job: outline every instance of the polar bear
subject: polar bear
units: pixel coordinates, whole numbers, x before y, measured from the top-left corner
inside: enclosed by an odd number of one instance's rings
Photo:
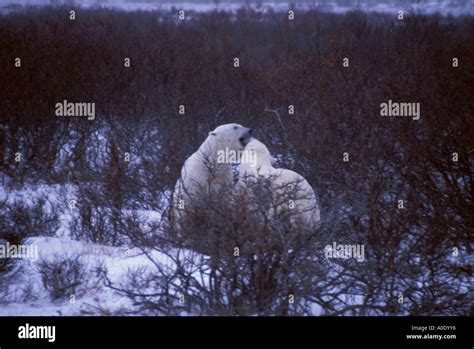
[[[182,168],[180,177],[176,184],[173,196],[172,210],[174,218],[179,220],[182,216],[186,209],[193,206],[200,201],[203,195],[207,196],[217,194],[223,190],[230,188],[233,184],[232,162],[238,161],[241,153],[251,137],[252,129],[243,126],[235,123],[218,126],[215,130],[209,132],[208,136],[196,152],[191,155],[185,162]]]
[[[320,211],[314,191],[306,179],[296,172],[287,169],[275,168],[272,166],[275,162],[268,149],[263,143],[254,138],[252,138],[245,147],[244,156],[246,160],[241,163],[239,173],[239,180],[237,186],[240,192],[245,192],[247,196],[249,191],[259,190],[263,186],[268,186],[271,191],[272,202],[266,213],[267,218],[280,213],[285,210],[290,213],[290,218],[292,222],[298,221],[310,229],[316,229],[320,220]],[[256,204],[266,204],[257,202]]]

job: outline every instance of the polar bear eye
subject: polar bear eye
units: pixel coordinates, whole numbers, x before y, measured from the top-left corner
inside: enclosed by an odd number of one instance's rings
[[[238,129],[238,126],[235,126],[233,127],[235,131],[236,130]]]

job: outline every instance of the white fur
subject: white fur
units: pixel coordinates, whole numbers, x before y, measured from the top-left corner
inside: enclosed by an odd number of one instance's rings
[[[306,225],[311,228],[315,228],[320,220],[320,212],[314,191],[304,177],[293,171],[286,169],[278,169],[273,167],[274,160],[265,144],[253,138],[245,147],[245,151],[253,152],[256,159],[256,163],[242,163],[240,166],[239,180],[238,185],[241,190],[245,190],[248,184],[255,181],[265,179],[269,180],[274,196],[274,200],[279,202],[283,199],[284,203],[275,209],[277,212],[283,209],[289,209],[290,200],[292,200],[294,207],[290,210],[295,210],[296,214],[292,215],[292,218],[300,220]],[[268,214],[273,216],[274,210]],[[287,201],[284,196],[287,196]]]
[[[206,139],[201,145],[198,150],[189,157],[185,162],[182,168],[180,178],[176,184],[173,196],[173,205],[175,213],[181,199],[186,211],[186,206],[196,203],[201,195],[211,195],[220,191],[223,186],[229,186],[233,185],[232,167],[231,163],[218,163],[218,152],[227,149],[235,151],[243,150],[245,143],[250,137],[251,130],[238,124],[226,124],[218,127],[213,131],[211,131]]]

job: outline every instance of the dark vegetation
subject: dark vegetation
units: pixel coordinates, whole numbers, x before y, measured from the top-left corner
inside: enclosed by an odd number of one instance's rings
[[[35,184],[74,184],[77,189],[77,204],[72,235],[79,239],[115,245],[132,244],[146,249],[156,248],[177,262],[176,269],[157,268],[155,274],[132,273],[125,285],[112,285],[132,298],[139,312],[174,314],[313,314],[311,303],[318,303],[328,315],[473,315],[474,308],[472,289],[472,255],[474,218],[473,153],[474,20],[470,17],[408,16],[401,22],[390,16],[352,12],[342,16],[315,12],[297,13],[293,22],[283,14],[264,14],[243,10],[234,15],[223,12],[189,15],[185,22],[178,21],[176,13],[127,13],[103,10],[77,10],[76,21],[69,21],[66,8],[44,8],[0,16],[0,169],[3,191]],[[178,236],[171,234],[157,238],[157,226],[140,224],[139,216],[124,215],[125,210],[164,210],[183,162],[216,125],[235,122],[257,129],[257,135],[279,160],[279,166],[300,172],[317,191],[322,210],[322,224],[319,230],[289,244],[296,257],[289,261],[287,240],[278,240],[276,230],[235,216],[239,210],[226,211],[224,203],[216,204],[224,213],[204,207],[204,220],[188,226],[218,249],[184,259]],[[325,260],[322,248],[334,241],[341,244],[364,244],[367,261]],[[380,116],[380,103],[391,101],[421,103],[421,120]],[[86,117],[59,117],[54,114],[56,102],[96,102],[96,120],[88,121]],[[33,218],[24,213],[25,223],[16,222],[18,208],[0,206],[0,238],[5,239]],[[242,240],[252,242],[239,258],[233,256],[234,245]],[[198,282],[196,269],[211,279],[209,285]],[[21,57],[21,68],[14,67],[14,57]],[[124,67],[124,57],[131,58],[131,68]],[[240,68],[233,67],[233,58],[240,58]],[[287,301],[290,293],[296,297],[291,307]],[[350,67],[343,67],[343,57],[350,59]],[[185,105],[185,116],[178,113],[179,105]],[[453,67],[453,57],[459,58],[459,67]],[[343,162],[343,153],[348,152],[350,161]],[[16,152],[21,153],[21,161],[15,162]],[[404,208],[398,208],[399,200],[404,200]],[[296,113],[287,111],[292,104]]]

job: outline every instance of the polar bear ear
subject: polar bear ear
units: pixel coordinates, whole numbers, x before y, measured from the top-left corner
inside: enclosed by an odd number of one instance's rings
[[[218,134],[214,132],[209,132],[210,137],[212,134],[212,136],[216,136]]]

